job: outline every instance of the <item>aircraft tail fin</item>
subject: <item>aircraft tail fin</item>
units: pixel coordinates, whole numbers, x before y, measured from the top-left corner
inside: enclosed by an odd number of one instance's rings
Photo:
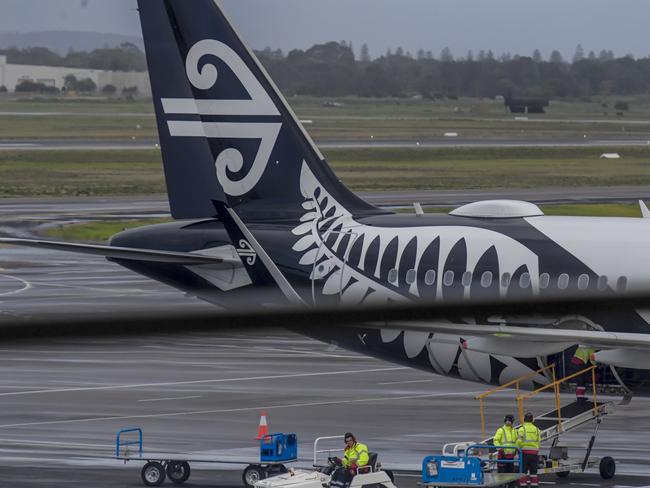
[[[172,215],[177,218],[206,218],[214,216],[213,200],[226,201],[245,219],[298,218],[303,211],[304,193],[301,189],[301,177],[310,172],[325,192],[354,215],[375,213],[380,211],[358,198],[339,181],[254,54],[246,47],[219,5],[213,0],[138,0]]]

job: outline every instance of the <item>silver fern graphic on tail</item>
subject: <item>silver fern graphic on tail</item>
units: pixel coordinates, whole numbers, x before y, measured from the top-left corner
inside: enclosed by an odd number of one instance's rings
[[[499,266],[492,274],[490,285],[498,285],[500,297],[507,294],[510,282],[499,277],[525,273],[527,282],[532,293],[539,294],[539,274],[538,257],[529,249],[512,238],[490,230],[467,226],[407,227],[394,228],[365,225],[354,220],[351,214],[324,189],[305,163],[301,173],[301,190],[304,198],[303,207],[305,212],[292,233],[300,238],[291,248],[300,254],[299,264],[313,267],[311,278],[314,283],[314,299],[318,298],[316,291],[325,296],[340,294],[344,303],[395,300],[410,300],[429,295],[441,301],[447,289],[458,284],[458,275],[447,272],[453,264],[452,253],[462,247],[465,263],[462,271],[462,296],[469,299],[476,266],[487,253],[494,253]]]
[[[446,269],[449,258],[460,243],[465,246],[466,258],[462,275],[473,274],[477,265],[485,254],[492,251],[497,257],[498,267],[492,274],[500,296],[507,295],[509,283],[499,277],[526,273],[532,293],[539,294],[539,268],[537,255],[520,243],[500,233],[476,227],[453,226],[397,228],[368,226],[354,220],[353,216],[324,189],[307,165],[303,164],[300,178],[304,213],[292,233],[299,238],[292,248],[299,254],[298,264],[311,267],[312,298],[315,303],[322,297],[340,296],[342,304],[414,300],[426,295],[440,301],[451,284]],[[460,346],[461,336],[403,331],[398,329],[382,328],[380,334],[383,343],[392,343],[402,336],[404,352],[408,358],[415,358],[426,350],[430,364],[440,374],[449,374],[454,367],[462,378],[477,381],[492,382],[491,357],[503,364],[497,380],[502,383],[532,372],[531,368],[515,358],[463,350]],[[470,280],[462,285],[462,296],[469,299],[471,291]],[[548,380],[538,374],[530,380],[542,384]],[[371,251],[377,259],[366,259]],[[424,270],[424,276],[417,276],[418,270]],[[387,252],[391,245],[395,252]]]

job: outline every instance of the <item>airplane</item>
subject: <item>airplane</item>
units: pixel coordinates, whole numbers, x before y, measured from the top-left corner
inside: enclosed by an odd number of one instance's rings
[[[100,255],[128,269],[226,309],[238,295],[256,289],[273,290],[267,305],[286,304],[299,308],[423,302],[439,303],[490,301],[512,298],[531,299],[578,293],[607,297],[648,289],[650,262],[650,219],[548,217],[533,203],[506,200],[478,201],[453,210],[448,214],[399,214],[365,203],[339,180],[253,52],[246,45],[216,0],[138,0],[171,212],[174,222],[127,230],[112,237],[108,246],[10,238],[0,239],[4,243]],[[429,322],[398,321],[354,327],[338,324],[299,332],[344,348],[438,374],[497,386],[530,373],[527,388],[548,383],[549,377],[534,372],[553,361],[565,370],[578,344],[596,348],[595,360],[604,367],[598,383],[619,387],[629,394],[650,396],[650,310],[632,306],[544,315],[457,316]]]

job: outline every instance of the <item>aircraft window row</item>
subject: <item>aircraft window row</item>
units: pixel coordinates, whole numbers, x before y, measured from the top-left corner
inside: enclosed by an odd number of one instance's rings
[[[484,288],[488,288],[494,284],[494,273],[490,271],[484,271],[480,277],[480,285]],[[566,290],[569,286],[571,279],[568,273],[562,273],[557,278],[557,288],[560,290]],[[577,286],[579,290],[587,290],[591,280],[589,274],[582,274],[577,277]],[[518,284],[521,289],[528,289],[531,285],[531,276],[528,272],[524,272],[519,277]],[[433,286],[436,282],[437,274],[435,270],[427,270],[424,276],[424,282],[426,286]],[[539,289],[545,289],[551,286],[551,276],[547,273],[543,273],[539,275]],[[443,275],[442,280],[443,285],[448,287],[454,284],[455,272],[448,269]],[[605,291],[608,287],[609,281],[607,276],[601,275],[596,280],[596,288],[600,291]],[[474,275],[471,271],[465,271],[461,277],[461,284],[465,287],[469,287],[472,283]],[[512,275],[507,272],[500,275],[500,284],[502,288],[508,288],[512,280]],[[415,269],[409,269],[406,274],[405,281],[410,285],[416,282],[417,278],[417,273]],[[616,282],[616,291],[621,292],[627,288],[627,278],[621,275]],[[398,269],[391,269],[388,274],[388,282],[396,286],[398,282]]]

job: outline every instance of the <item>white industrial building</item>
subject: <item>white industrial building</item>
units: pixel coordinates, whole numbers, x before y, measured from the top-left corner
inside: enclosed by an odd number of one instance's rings
[[[64,85],[65,76],[73,75],[79,80],[89,78],[97,85],[99,92],[105,85],[112,85],[116,87],[119,94],[125,88],[137,87],[139,96],[152,96],[147,72],[126,72],[60,67],[8,64],[6,56],[0,54],[0,87],[4,86],[10,92],[14,92],[17,85],[24,81],[32,81],[61,89]]]

